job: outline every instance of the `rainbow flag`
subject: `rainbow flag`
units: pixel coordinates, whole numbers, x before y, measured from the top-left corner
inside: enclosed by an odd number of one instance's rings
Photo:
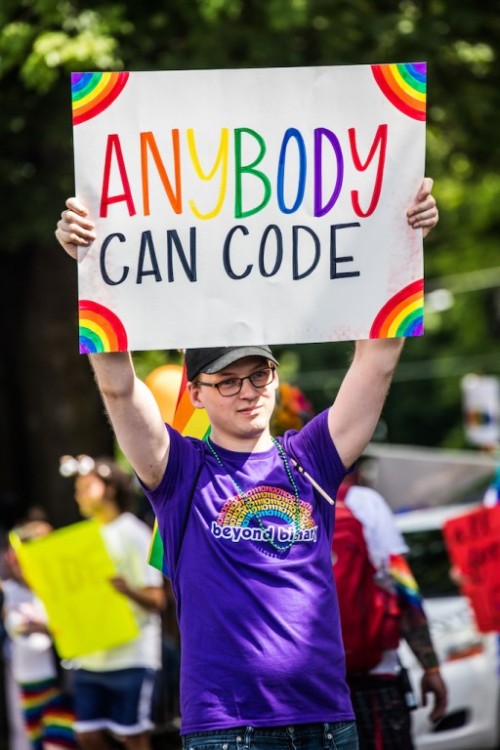
[[[203,439],[209,434],[210,426],[208,416],[205,410],[196,408],[192,405],[186,386],[187,380],[186,368],[184,364],[180,389],[173,421],[173,427],[183,435]],[[148,563],[168,576],[168,570],[165,559],[163,543],[159,531],[157,521],[155,520],[150,548],[148,558]]]
[[[389,573],[395,582],[396,590],[399,595],[415,613],[417,612],[421,614],[425,617],[422,598],[419,588],[407,561],[405,557],[401,555],[390,555],[389,562]]]

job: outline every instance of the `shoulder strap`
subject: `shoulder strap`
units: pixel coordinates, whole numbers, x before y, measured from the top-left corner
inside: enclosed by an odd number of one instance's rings
[[[290,457],[290,460],[295,469],[306,478],[317,491],[329,504],[333,506],[335,505],[335,501],[319,484],[304,468],[302,465],[297,462],[294,458]]]
[[[199,479],[203,466],[203,460],[202,460],[196,472],[195,478],[186,506],[186,510],[183,524],[180,535],[179,540],[177,555],[175,562],[175,566],[176,568],[179,560],[182,547],[193,502],[194,496]]]

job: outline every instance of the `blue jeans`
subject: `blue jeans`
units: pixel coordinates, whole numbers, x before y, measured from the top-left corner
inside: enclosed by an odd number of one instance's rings
[[[285,727],[255,728],[250,726],[238,728],[212,731],[189,734],[182,737],[183,750],[359,750],[355,721],[346,722],[305,724]]]

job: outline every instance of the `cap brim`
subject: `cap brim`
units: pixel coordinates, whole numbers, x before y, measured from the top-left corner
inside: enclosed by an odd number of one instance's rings
[[[235,362],[243,358],[253,356],[257,356],[273,362],[278,365],[278,361],[269,349],[257,346],[248,346],[246,347],[239,347],[225,353],[203,368],[202,371],[208,374],[214,374],[226,368]]]

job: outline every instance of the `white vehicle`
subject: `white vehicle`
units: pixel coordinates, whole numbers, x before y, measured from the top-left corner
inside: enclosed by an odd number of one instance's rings
[[[428,719],[430,706],[421,707],[411,713],[416,747],[420,750],[492,750],[500,745],[500,718],[499,637],[496,633],[482,634],[477,631],[473,615],[467,599],[461,596],[450,575],[450,563],[441,530],[445,521],[470,510],[475,504],[435,507],[396,514],[395,519],[410,549],[408,557],[411,568],[420,587],[434,642],[441,664],[441,671],[448,688],[449,700],[446,716],[434,725]],[[420,706],[420,690],[421,668],[407,645],[402,643],[401,658],[410,671],[410,678]]]

